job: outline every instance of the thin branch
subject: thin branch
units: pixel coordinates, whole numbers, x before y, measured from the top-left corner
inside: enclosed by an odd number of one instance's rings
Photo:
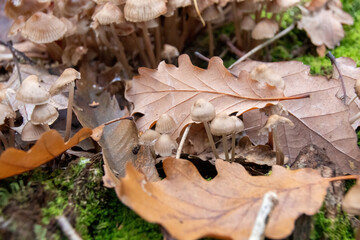
[[[82,240],[82,239],[71,225],[68,220],[64,215],[62,215],[57,218],[57,222],[59,226],[63,232],[66,237],[70,240]]]
[[[250,51],[240,58],[235,62],[228,68],[229,70],[239,63],[243,61],[261,49],[270,44],[278,39],[282,37],[294,29],[296,22],[295,22],[285,29],[276,35],[272,38],[259,45]]]
[[[208,62],[211,60],[199,52],[195,51],[194,54],[195,56],[204,61]]]
[[[337,63],[336,59],[330,51],[328,51],[326,55],[330,60],[337,70],[339,75],[339,79],[341,80],[342,90],[343,88],[343,94],[344,94],[342,98],[342,99],[345,105],[346,103],[346,90],[344,81],[342,75],[342,73],[341,73]]]

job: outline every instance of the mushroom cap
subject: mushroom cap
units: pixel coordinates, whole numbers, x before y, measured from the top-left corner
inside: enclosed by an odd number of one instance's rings
[[[247,15],[242,19],[241,24],[240,26],[241,30],[249,31],[253,30],[256,24],[254,20],[250,17],[252,16]]]
[[[170,8],[177,8],[184,7],[192,5],[193,0],[168,0],[168,5],[169,3]]]
[[[229,117],[226,113],[220,113],[222,114],[218,114],[212,121],[210,125],[210,129],[212,134],[216,136],[228,135],[234,132],[235,126],[235,121]]]
[[[132,22],[145,22],[155,18],[167,12],[166,4],[166,0],[127,0],[125,5],[124,10],[125,19]]]
[[[160,133],[151,129],[147,129],[139,138],[139,144],[144,145],[153,145],[158,138],[160,137]]]
[[[28,121],[25,125],[22,131],[21,136],[21,140],[24,141],[35,141],[39,139],[43,133],[47,131],[47,130],[45,125],[35,125],[30,122],[32,121]]]
[[[224,15],[220,7],[214,6],[216,5],[212,5],[208,7],[207,7],[201,14],[204,20],[204,21],[208,22],[212,22],[217,20],[221,20],[220,21],[224,18]]]
[[[191,108],[191,119],[196,122],[207,122],[213,120],[216,114],[214,106],[211,103],[204,99],[201,98],[197,100]]]
[[[39,79],[36,75],[30,75],[23,81],[21,85],[16,94],[16,99],[25,103],[36,104],[43,104],[47,102],[49,100],[50,96],[49,92],[44,89],[44,88],[40,86]]]
[[[111,2],[107,2],[107,3],[101,6],[97,9],[92,17],[93,20],[97,21],[102,25],[107,25],[113,23],[117,24],[125,22],[125,20],[123,14],[121,10],[118,6]]]
[[[15,20],[16,19],[20,16],[24,16],[26,18],[30,17],[34,12],[40,11],[48,7],[51,1],[43,0],[44,1],[32,0],[17,0],[19,1],[11,0],[7,0],[5,4],[4,11],[6,16]]]
[[[31,121],[34,125],[45,124],[51,125],[58,117],[59,116],[58,112],[55,107],[54,107],[50,104],[44,104],[40,105],[36,105],[34,109],[31,116]]]
[[[260,64],[255,68],[251,71],[250,76],[252,79],[257,81],[261,83],[266,83],[279,89],[284,89],[285,85],[285,82],[283,78],[275,71],[267,65],[265,64]]]
[[[17,34],[25,24],[26,19],[25,18],[24,16],[19,16],[13,23],[10,28],[8,32],[8,36],[11,37]]]
[[[171,156],[174,149],[177,149],[178,145],[168,134],[161,134],[161,136],[159,137],[155,143],[154,148],[156,154],[158,154],[163,157]]]
[[[270,132],[280,124],[285,124],[291,126],[291,127],[294,126],[293,122],[289,119],[285,117],[277,115],[278,114],[274,114],[269,116],[265,125],[260,131],[260,133],[265,135]]]
[[[355,87],[354,85],[356,95],[357,95],[359,99],[360,97],[360,78],[358,78],[355,83]]]
[[[242,120],[235,116],[230,116],[230,118],[234,121],[235,125],[234,132],[232,133],[238,133],[243,131],[244,129],[244,124]]]
[[[276,21],[269,19],[263,19],[255,25],[254,29],[252,31],[252,38],[258,40],[268,39],[273,37],[279,29],[279,27]]]
[[[156,131],[163,134],[164,133],[169,133],[173,131],[176,127],[176,124],[173,118],[167,114],[166,113],[161,115],[156,123],[155,131]]]
[[[67,31],[67,27],[61,20],[56,17],[52,15],[41,12],[37,12],[31,16],[25,23],[25,24],[21,30],[21,34],[26,38],[36,43],[50,43],[60,39],[64,36]]]
[[[49,91],[49,92],[52,96],[57,94],[64,90],[68,84],[75,81],[76,79],[80,79],[81,77],[81,73],[72,68],[68,68],[66,69],[65,69],[58,79],[54,82]]]
[[[163,49],[161,52],[161,58],[164,59],[169,59],[179,56],[179,52],[177,48],[174,46],[168,44],[164,44]]]
[[[12,108],[6,104],[2,103],[0,103],[0,125],[4,124],[5,119],[8,118],[15,118],[16,116],[16,114]]]

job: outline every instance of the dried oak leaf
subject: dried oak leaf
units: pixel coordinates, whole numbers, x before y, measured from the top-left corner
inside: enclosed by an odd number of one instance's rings
[[[357,145],[357,136],[350,124],[349,118],[354,110],[350,111],[353,108],[360,110],[354,102],[349,106],[344,105],[342,101],[336,96],[341,89],[339,80],[335,79],[328,80],[324,77],[309,76],[309,67],[300,62],[290,61],[291,62],[269,63],[265,63],[276,71],[285,80],[285,87],[284,92],[286,96],[292,96],[307,93],[311,93],[309,98],[287,101],[282,101],[281,103],[289,113],[288,117],[295,125],[294,129],[283,125],[278,128],[278,133],[281,147],[284,154],[289,157],[289,163],[293,162],[303,147],[309,144],[314,144],[321,148],[326,149],[326,153],[330,158],[332,162],[336,163],[342,173],[358,174],[360,170],[360,151]],[[257,110],[244,113],[244,124],[246,128],[256,127],[246,132],[255,144],[264,144],[264,140],[258,136],[258,131],[266,121],[266,116]],[[245,69],[250,70],[263,63],[254,61],[248,61],[234,66],[232,72],[236,74]],[[354,94],[354,87],[355,80],[349,77],[344,78],[347,93],[352,97]]]
[[[15,175],[31,170],[49,161],[59,155],[66,150],[76,145],[81,141],[91,136],[92,130],[88,128],[84,128],[79,131],[68,141],[64,143],[62,136],[55,130],[51,130],[44,133],[31,149],[27,152],[13,148],[7,149],[0,157],[0,179],[6,178]]]
[[[288,170],[279,166],[273,166],[272,176],[252,176],[247,173],[243,166],[218,159],[216,163],[218,174],[213,180],[207,181],[201,177],[195,166],[187,160],[171,158],[167,158],[164,162],[164,169],[167,177],[161,181],[155,182],[150,182],[130,164],[127,165],[125,177],[120,179],[120,183],[116,187],[117,194],[121,201],[147,221],[161,224],[175,239],[196,239],[207,236],[222,238],[241,239],[248,239],[264,195],[269,191],[274,191],[278,196],[279,202],[271,214],[264,235],[269,238],[278,239],[287,237],[293,230],[295,220],[302,214],[312,215],[316,213],[321,206],[328,186],[328,180],[320,176],[318,171],[311,169]]]
[[[319,46],[324,44],[329,48],[333,49],[337,45],[341,42],[340,41],[344,36],[344,31],[342,27],[342,23],[350,23],[349,18],[353,18],[348,14],[347,14],[340,9],[336,7],[334,7],[337,11],[321,9],[320,11],[307,15],[303,14],[302,18],[298,23],[298,28],[306,31],[311,40],[314,45]],[[339,13],[341,10],[341,14]],[[323,23],[326,22],[326,24]]]
[[[190,112],[191,107],[196,100],[200,98],[204,98],[213,104],[216,108],[217,113],[225,112],[228,114],[238,111],[238,115],[246,111],[256,108],[261,108],[268,104],[276,104],[278,100],[282,100],[287,99],[281,90],[266,84],[262,84],[250,78],[250,74],[246,71],[242,71],[237,79],[224,67],[221,59],[217,57],[212,57],[206,70],[193,66],[188,55],[181,55],[179,58],[179,67],[161,62],[156,70],[144,68],[139,69],[139,76],[134,77],[132,81],[132,86],[126,91],[126,97],[129,101],[133,102],[135,107],[133,113],[140,113],[145,114],[136,123],[139,130],[143,131],[153,126],[161,114],[166,113],[173,117],[178,126],[172,134],[175,138],[179,136],[180,131],[191,121]]]
[[[343,210],[350,214],[359,215],[360,215],[360,183],[359,179],[358,179],[355,186],[352,187],[346,195],[343,201],[343,207],[342,205]]]

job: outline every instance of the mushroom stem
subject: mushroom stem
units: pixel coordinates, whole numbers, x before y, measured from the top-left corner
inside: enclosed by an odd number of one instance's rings
[[[360,112],[358,112],[358,113],[354,115],[354,116],[349,119],[350,124],[352,124],[357,120],[360,118]]]
[[[0,139],[4,146],[5,150],[9,147],[9,145],[7,140],[1,131],[0,132]]]
[[[225,156],[225,160],[228,161],[229,161],[229,156],[228,151],[227,140],[225,135],[222,135],[223,148],[224,150]]]
[[[52,43],[46,43],[46,48],[51,58],[53,58],[53,60],[59,60],[57,61],[61,60],[62,55],[63,51],[61,47],[55,42],[50,42]]]
[[[158,64],[160,62],[161,54],[161,48],[162,44],[161,37],[161,27],[160,23],[158,23],[158,27],[155,28],[155,42],[156,56],[156,60]]]
[[[142,46],[140,44],[135,32],[134,31],[131,35],[131,38],[132,36],[134,42],[135,42],[136,47],[139,49],[139,53],[141,58],[143,62],[146,67],[150,67],[149,59],[147,57]]]
[[[69,84],[69,92],[68,105],[67,112],[66,123],[66,127],[65,131],[64,140],[65,142],[69,140],[70,136],[71,129],[72,117],[72,112],[73,102],[75,89],[75,83],[73,82]]]
[[[43,126],[45,130],[46,131],[47,131],[51,130],[48,124],[43,124]]]
[[[14,127],[14,118],[9,118],[9,127],[10,125],[9,132],[9,146],[11,147],[15,147],[15,132],[12,128]]]
[[[145,46],[148,56],[149,56],[152,68],[156,68],[156,61],[154,53],[152,49],[151,43],[150,39],[148,35],[148,29],[145,22],[143,22],[142,25],[143,25],[142,30],[143,35],[144,39]]]
[[[182,149],[188,134],[192,124],[191,122],[186,128],[182,136],[178,149],[177,148],[176,158],[179,159],[181,154]]]
[[[207,22],[207,28],[209,40],[209,57],[215,56],[214,55],[214,39],[213,35],[212,26],[211,22]]]
[[[116,33],[115,28],[113,23],[110,24],[111,31],[113,35],[115,41],[117,45],[120,56],[120,60],[125,69],[126,72],[129,78],[133,77],[132,76],[131,68],[126,58],[126,57],[123,44],[121,42],[118,37]]]
[[[232,11],[234,24],[235,30],[236,42],[236,46],[241,49],[242,43],[241,33],[239,23],[239,18],[237,12],[237,4],[238,3],[234,2],[232,4]]]
[[[274,149],[276,152],[276,165],[283,165],[284,163],[284,159],[282,151],[280,150],[280,146],[278,142],[277,126],[272,130],[273,144]]]
[[[231,158],[231,162],[233,162],[235,157],[235,133],[232,133],[232,145]]]
[[[214,154],[216,159],[219,159],[219,156],[216,149],[215,145],[210,129],[208,122],[203,122],[207,135],[209,139],[210,145]]]

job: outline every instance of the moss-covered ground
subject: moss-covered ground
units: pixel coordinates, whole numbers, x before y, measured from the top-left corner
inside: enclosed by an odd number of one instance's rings
[[[85,239],[163,239],[160,229],[157,225],[148,223],[143,220],[119,201],[113,189],[108,189],[102,186],[102,158],[97,156],[91,159],[77,159],[64,167],[52,169],[51,167],[39,168],[34,171],[0,181],[0,239],[66,239],[56,224],[56,217],[62,214],[66,216],[77,231]],[[272,61],[291,60],[295,59],[311,66],[311,73],[316,74],[329,75],[332,70],[330,61],[326,58],[317,57],[314,46],[307,49],[306,54],[299,55],[297,50],[306,43],[310,43],[305,33],[299,30],[295,30],[272,46],[270,50]],[[348,216],[342,212],[334,219],[326,218],[325,210],[323,209],[313,217],[313,230],[310,239],[354,239],[354,233]],[[343,5],[345,10],[353,16],[355,21],[353,26],[345,26],[346,35],[338,47],[332,50],[334,57],[352,57],[359,65],[360,61],[360,0],[344,0]],[[223,33],[232,34],[234,26],[228,25],[223,28],[215,31],[215,39]],[[284,21],[290,22],[297,12],[290,12],[284,16]],[[228,66],[236,59],[228,54],[223,63]]]

